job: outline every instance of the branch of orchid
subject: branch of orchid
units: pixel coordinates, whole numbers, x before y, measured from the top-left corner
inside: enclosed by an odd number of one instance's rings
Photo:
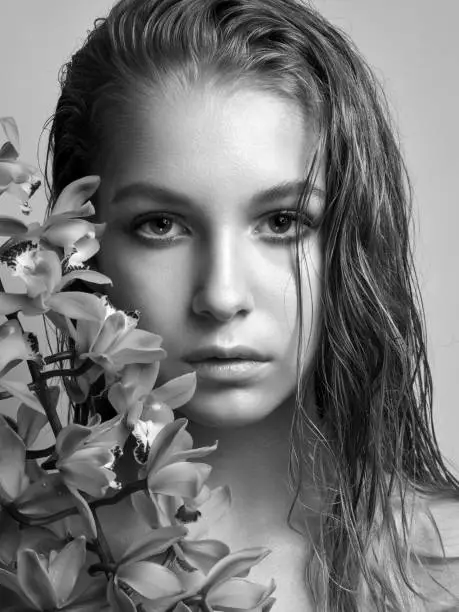
[[[67,509],[45,517],[30,517],[22,513],[12,505],[3,506],[10,515],[14,519],[21,524],[29,526],[41,526],[49,524],[79,513],[77,507],[72,507]],[[111,497],[99,499],[89,503],[89,507],[93,510],[103,506],[116,504],[122,499],[138,491],[147,489],[147,480],[143,479],[129,483],[117,493]]]
[[[101,525],[95,509],[94,508],[93,515],[97,532],[97,539],[92,541],[95,546],[97,553],[103,565],[107,565],[114,564],[114,559],[109,547],[108,543],[106,539]],[[106,572],[107,577],[108,579],[108,572]]]
[[[59,361],[70,360],[75,356],[75,352],[73,351],[64,351],[45,357],[44,360],[45,364],[47,365],[58,362]]]
[[[71,377],[77,377],[87,372],[94,364],[89,358],[83,362],[83,364],[77,368],[60,369],[56,369],[43,372],[42,370],[40,373],[40,380],[47,380],[56,377],[62,377],[66,376]],[[36,391],[39,387],[39,380],[27,384],[29,390]],[[9,399],[13,397],[13,395],[6,391],[4,392],[0,392],[0,400],[5,399]]]
[[[41,372],[41,376],[42,380],[57,377],[77,377],[87,372],[95,363],[89,359],[87,359],[77,368],[73,368],[57,369]]]
[[[48,391],[48,387],[46,383],[46,378],[43,373],[40,372],[40,367],[34,362],[28,362],[31,373],[36,386],[35,391],[45,411],[52,430],[56,438],[62,429],[62,425],[56,409],[49,400]]]
[[[26,459],[36,459],[49,457],[54,451],[55,450],[55,446],[53,445],[49,447],[44,449],[31,450],[27,450],[26,453]]]

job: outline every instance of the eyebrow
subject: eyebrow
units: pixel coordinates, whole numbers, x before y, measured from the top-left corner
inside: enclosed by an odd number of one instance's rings
[[[112,204],[116,204],[125,199],[132,197],[143,197],[147,199],[159,200],[169,205],[173,205],[193,207],[196,203],[193,198],[185,194],[154,183],[141,181],[132,183],[122,187],[117,191],[111,201]],[[306,184],[306,180],[298,180],[296,181],[286,181],[271,187],[267,189],[256,192],[248,201],[251,206],[263,203],[271,203],[290,196],[299,196],[305,188]],[[311,197],[315,197],[320,200],[325,200],[325,191],[317,186],[312,186],[311,191]]]

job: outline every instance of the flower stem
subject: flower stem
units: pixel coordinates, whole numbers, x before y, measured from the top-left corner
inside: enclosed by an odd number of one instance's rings
[[[26,453],[26,458],[29,459],[35,459],[48,457],[53,453],[55,449],[54,445],[50,446],[50,447],[43,449],[31,450],[27,450]]]
[[[55,377],[65,377],[63,376],[72,377],[77,377],[87,372],[94,364],[90,359],[86,359],[78,368],[70,368],[49,370],[41,373],[41,378],[44,380]]]
[[[44,361],[46,365],[47,365],[58,362],[59,361],[69,360],[73,358],[75,354],[74,351],[65,351],[50,355],[44,358]]]
[[[198,594],[184,600],[185,605],[186,604],[197,604],[203,612],[213,612],[213,609],[207,601],[206,601],[204,596]]]
[[[97,515],[96,509],[93,510],[93,515],[96,526],[97,532],[97,541],[94,541],[95,546],[102,563],[107,566],[114,564],[114,559],[102,529],[99,519]]]
[[[43,517],[33,517],[25,515],[15,508],[14,504],[8,506],[4,506],[8,513],[19,523],[30,526],[41,526],[46,525],[79,513],[78,509],[75,506],[48,516]],[[125,497],[138,491],[147,489],[147,482],[145,478],[128,484],[112,497],[99,499],[89,503],[89,507],[93,510],[106,505],[113,505]]]
[[[48,389],[45,378],[41,372],[39,366],[34,362],[28,362],[29,368],[34,382],[36,386],[36,392],[45,412],[53,432],[56,438],[62,429],[62,425],[58,415],[56,409],[49,400]]]

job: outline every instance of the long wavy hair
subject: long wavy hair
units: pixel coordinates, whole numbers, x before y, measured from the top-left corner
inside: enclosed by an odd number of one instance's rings
[[[454,503],[459,499],[459,484],[442,460],[432,423],[432,379],[427,357],[425,319],[410,244],[410,224],[412,220],[411,188],[386,100],[372,72],[351,41],[308,4],[295,0],[120,0],[105,19],[97,19],[84,44],[60,72],[61,92],[51,124],[46,164],[50,214],[61,191],[69,182],[94,172],[97,163],[103,160],[107,129],[135,92],[160,89],[174,82],[192,85],[199,82],[256,86],[297,103],[307,117],[315,119],[319,135],[315,157],[307,172],[308,179],[297,210],[305,210],[319,159],[326,159],[326,201],[320,229],[324,258],[319,345],[312,370],[303,369],[304,333],[302,315],[300,235],[296,241],[296,279],[300,331],[295,416],[292,424],[289,474],[295,501],[306,513],[307,496],[303,489],[305,471],[311,469],[311,448],[305,444],[309,431],[315,433],[314,478],[323,498],[319,534],[305,575],[319,611],[424,610],[412,562],[423,564],[410,539],[412,500],[408,493]],[[312,421],[307,409],[306,390],[313,383],[321,422]]]

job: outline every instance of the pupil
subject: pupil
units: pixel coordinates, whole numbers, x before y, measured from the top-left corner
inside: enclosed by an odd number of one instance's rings
[[[171,222],[170,219],[165,218],[161,218],[157,221],[157,225],[160,232],[163,233],[168,230]]]
[[[291,223],[291,220],[287,215],[283,214],[278,214],[273,217],[273,219],[281,220],[280,221],[280,223],[277,223],[273,224],[276,230],[280,229],[280,230],[288,228]]]

